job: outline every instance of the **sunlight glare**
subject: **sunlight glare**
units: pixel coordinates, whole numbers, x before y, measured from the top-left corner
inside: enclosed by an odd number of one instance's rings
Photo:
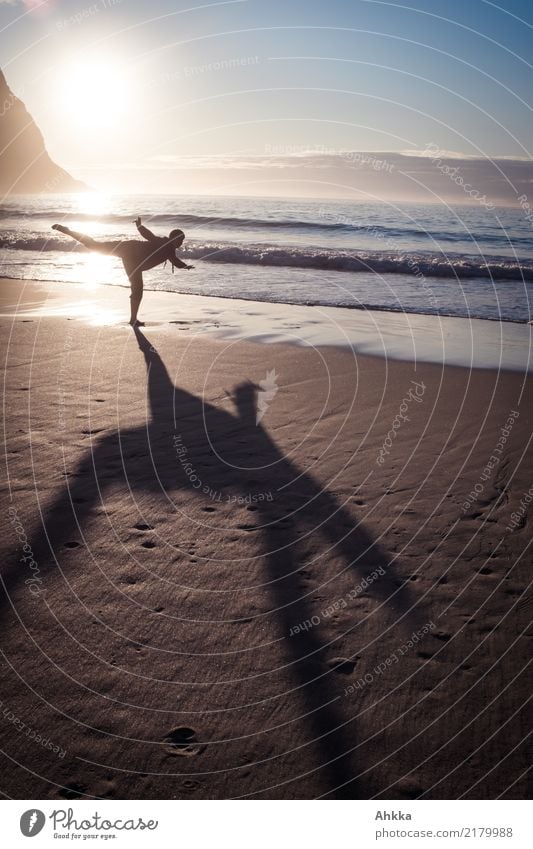
[[[99,216],[109,214],[111,210],[111,199],[109,195],[98,191],[87,191],[77,193],[72,196],[73,201],[77,204],[77,212],[86,215],[90,215]]]
[[[82,129],[101,131],[115,126],[126,114],[130,104],[129,87],[125,71],[118,63],[103,57],[96,59],[79,60],[65,67],[61,74],[61,85],[63,106],[70,119]]]

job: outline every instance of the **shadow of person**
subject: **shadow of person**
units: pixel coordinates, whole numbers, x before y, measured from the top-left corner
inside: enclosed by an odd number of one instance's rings
[[[167,502],[183,493],[211,504],[210,496],[192,488],[190,476],[176,457],[176,434],[198,478],[209,481],[211,489],[241,498],[258,488],[274,497],[255,503],[254,523],[245,529],[260,536],[266,567],[266,575],[295,686],[310,734],[306,746],[314,746],[326,793],[336,798],[369,798],[354,776],[360,772],[350,752],[355,736],[351,720],[347,724],[328,683],[333,670],[326,663],[327,648],[321,640],[319,627],[294,632],[296,624],[312,619],[307,590],[301,584],[301,570],[305,562],[304,542],[318,532],[326,545],[320,552],[320,558],[339,557],[345,570],[354,568],[361,579],[379,568],[381,576],[371,587],[377,600],[392,609],[398,627],[414,628],[420,617],[409,590],[398,583],[387,555],[338,500],[307,473],[287,458],[263,426],[257,423],[256,387],[252,383],[239,384],[234,393],[236,413],[228,412],[174,385],[158,352],[137,327],[135,334],[146,363],[148,411],[146,425],[117,431],[94,442],[91,450],[82,460],[67,489],[42,516],[42,526],[30,542],[43,581],[51,577],[55,568],[61,570],[57,553],[61,545],[77,531],[85,542],[84,530],[93,509],[103,502],[105,490],[111,487],[129,497],[151,492]],[[21,578],[19,564],[13,564],[2,575],[8,599],[13,595]],[[299,777],[290,775],[287,784]]]

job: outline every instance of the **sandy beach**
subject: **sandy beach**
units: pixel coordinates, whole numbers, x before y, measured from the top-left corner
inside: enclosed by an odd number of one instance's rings
[[[410,318],[427,329],[410,335],[420,347],[411,351],[401,316],[241,302],[154,292],[146,293],[147,326],[136,333],[123,324],[127,290],[4,280],[1,294],[6,465],[5,528],[2,544],[2,675],[0,717],[2,763],[12,798],[370,799],[527,798],[532,595],[529,587],[533,380],[525,371],[531,328],[507,325],[508,344],[497,346],[498,322],[482,322],[489,337],[464,319]],[[484,339],[485,349],[470,345],[477,368],[465,367],[469,339]]]

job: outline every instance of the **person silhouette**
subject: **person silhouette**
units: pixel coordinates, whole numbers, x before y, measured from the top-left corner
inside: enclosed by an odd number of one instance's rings
[[[168,261],[171,263],[172,268],[191,270],[195,267],[185,263],[176,256],[176,252],[183,243],[186,234],[180,229],[173,229],[167,237],[159,237],[143,225],[141,218],[137,217],[134,222],[140,235],[147,241],[131,239],[98,241],[87,235],[73,230],[66,226],[59,224],[52,225],[52,229],[70,237],[80,243],[89,250],[109,255],[117,256],[121,259],[130,283],[131,290],[130,301],[131,306],[129,323],[134,327],[145,324],[138,320],[138,312],[143,295],[143,278],[142,273]]]

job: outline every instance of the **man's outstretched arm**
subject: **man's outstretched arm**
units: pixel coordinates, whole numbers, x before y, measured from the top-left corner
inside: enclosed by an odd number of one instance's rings
[[[188,265],[182,261],[182,260],[175,256],[171,256],[170,260],[173,266],[177,268],[190,270],[194,268],[194,266],[192,265]]]
[[[140,235],[144,238],[149,241],[159,241],[159,237],[158,237],[151,231],[143,225],[140,217],[138,217],[134,222]]]

